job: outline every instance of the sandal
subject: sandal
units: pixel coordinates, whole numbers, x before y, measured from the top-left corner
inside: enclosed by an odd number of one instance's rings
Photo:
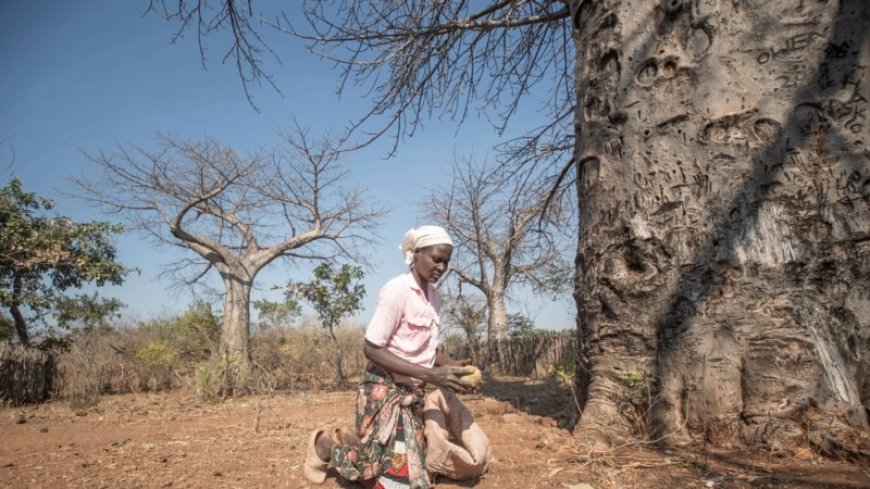
[[[303,470],[305,477],[311,482],[317,484],[323,484],[326,478],[328,463],[324,461],[317,455],[316,446],[317,440],[320,435],[325,433],[321,428],[313,431],[310,437],[305,462],[304,460]]]

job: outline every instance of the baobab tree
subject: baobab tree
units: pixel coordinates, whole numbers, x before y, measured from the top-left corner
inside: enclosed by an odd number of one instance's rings
[[[541,183],[547,180],[523,179],[510,176],[468,158],[454,162],[453,177],[450,187],[433,190],[425,200],[425,209],[434,222],[444,223],[454,239],[454,257],[451,262],[451,270],[459,280],[476,288],[484,296],[487,313],[487,338],[495,340],[507,338],[508,316],[506,299],[511,286],[527,285],[542,293],[553,293],[562,287],[552,278],[567,266],[562,259],[572,228],[568,220],[571,216],[559,199],[546,199],[551,187]]]
[[[84,197],[103,205],[107,210],[124,215],[132,226],[163,243],[185,248],[195,255],[174,264],[173,271],[188,284],[196,283],[213,270],[219,275],[224,286],[224,304],[219,357],[243,373],[247,369],[251,290],[258,272],[276,260],[326,259],[339,256],[357,259],[359,247],[369,242],[382,211],[366,203],[362,190],[344,187],[346,174],[339,165],[339,157],[328,138],[313,139],[305,129],[297,126],[294,133],[285,135],[283,148],[243,155],[212,140],[188,141],[172,137],[161,137],[156,151],[139,147],[119,146],[112,152],[100,152],[88,156],[100,172],[96,176],[76,180]]]
[[[439,113],[462,120],[474,103],[495,116],[497,129],[506,126],[522,100],[543,90],[549,122],[506,145],[505,172],[552,171],[558,182],[575,184],[579,214],[575,285],[581,353],[575,385],[583,414],[574,434],[604,443],[639,435],[749,446],[810,442],[825,451],[844,451],[866,458],[870,391],[870,278],[867,240],[870,227],[870,130],[867,125],[870,4],[864,0],[748,2],[663,0],[659,2],[566,0],[562,2],[528,0],[383,2],[360,0],[304,2],[302,25],[298,13],[278,18],[277,26],[309,40],[312,49],[339,64],[343,82],[374,82],[371,110],[358,121],[374,137],[412,135],[427,116]],[[253,15],[233,2],[223,2],[218,10]],[[237,58],[259,67],[256,58]],[[201,2],[180,2],[184,9]]]

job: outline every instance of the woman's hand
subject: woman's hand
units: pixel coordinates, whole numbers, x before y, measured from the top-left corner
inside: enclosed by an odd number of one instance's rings
[[[391,353],[384,348],[372,344],[366,340],[364,347],[364,353],[367,358],[389,371],[418,379],[428,383],[460,393],[466,393],[472,390],[460,382],[460,377],[472,373],[473,369],[466,366],[472,362],[468,359],[454,360],[445,354],[437,353],[435,367],[429,368],[411,363]]]
[[[471,368],[465,368],[473,362],[468,358],[455,360],[447,354],[443,352],[436,353],[435,366],[432,370],[435,371],[442,369],[447,372],[440,371],[434,374],[436,377],[441,375],[440,380],[426,380],[440,387],[447,388],[456,392],[464,393],[474,391],[468,385],[460,382],[459,378],[472,372]]]
[[[445,365],[433,367],[429,370],[428,374],[424,380],[437,386],[461,393],[466,393],[470,391],[468,387],[460,382],[460,377],[471,373],[472,370],[460,365]]]

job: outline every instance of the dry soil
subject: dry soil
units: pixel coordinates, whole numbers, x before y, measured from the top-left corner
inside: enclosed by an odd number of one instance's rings
[[[310,487],[299,470],[308,434],[317,427],[353,424],[354,391],[303,393],[279,393],[228,400],[215,404],[203,402],[184,392],[106,396],[93,408],[75,411],[62,400],[41,405],[0,408],[0,486],[14,488],[84,487],[91,488]],[[488,379],[481,393],[462,396],[493,443],[496,462],[489,473],[478,480],[459,482],[439,479],[436,487],[493,489],[546,488],[603,489],[610,488],[870,488],[870,469],[859,464],[825,459],[809,450],[753,453],[664,448],[641,443],[591,452],[569,432],[572,399],[567,389],[555,382],[506,378]],[[337,480],[332,473],[322,488],[355,487]]]

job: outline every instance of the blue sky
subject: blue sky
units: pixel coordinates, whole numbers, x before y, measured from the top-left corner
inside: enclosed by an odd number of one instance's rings
[[[351,89],[338,97],[338,72],[305,50],[301,42],[276,35],[268,35],[282,62],[267,65],[283,95],[266,86],[250,88],[259,113],[248,103],[233,64],[221,64],[224,45],[219,38],[209,40],[206,67],[202,67],[198,45],[192,34],[174,44],[170,43],[175,26],[154,15],[144,15],[148,0],[8,1],[0,1],[0,142],[0,184],[15,174],[22,179],[26,190],[56,200],[58,212],[80,220],[114,220],[100,211],[64,194],[70,176],[86,175],[94,169],[82,153],[112,148],[119,141],[153,148],[158,132],[194,139],[212,137],[243,152],[277,144],[279,131],[290,126],[293,117],[317,132],[331,130],[337,134],[368,107],[364,93]],[[484,155],[500,139],[485,121],[472,119],[458,128],[452,121],[432,120],[419,134],[403,142],[394,158],[385,159],[387,143],[380,143],[348,155],[346,162],[351,178],[379,202],[394,209],[379,232],[383,242],[372,251],[373,268],[367,272],[365,308],[355,320],[365,322],[372,311],[380,285],[405,269],[397,245],[406,230],[421,224],[418,201],[431,185],[446,184],[454,154]],[[192,299],[169,288],[169,282],[158,277],[162,265],[173,260],[175,250],[157,247],[135,234],[124,235],[117,242],[121,262],[142,269],[122,286],[103,289],[102,294],[119,298],[128,305],[127,315],[141,319],[182,310]],[[539,325],[561,329],[573,326],[573,302],[567,297],[560,301],[534,300],[511,308],[530,313]],[[307,280],[307,275],[275,264],[260,275],[258,296],[278,297],[265,289],[288,280]]]

